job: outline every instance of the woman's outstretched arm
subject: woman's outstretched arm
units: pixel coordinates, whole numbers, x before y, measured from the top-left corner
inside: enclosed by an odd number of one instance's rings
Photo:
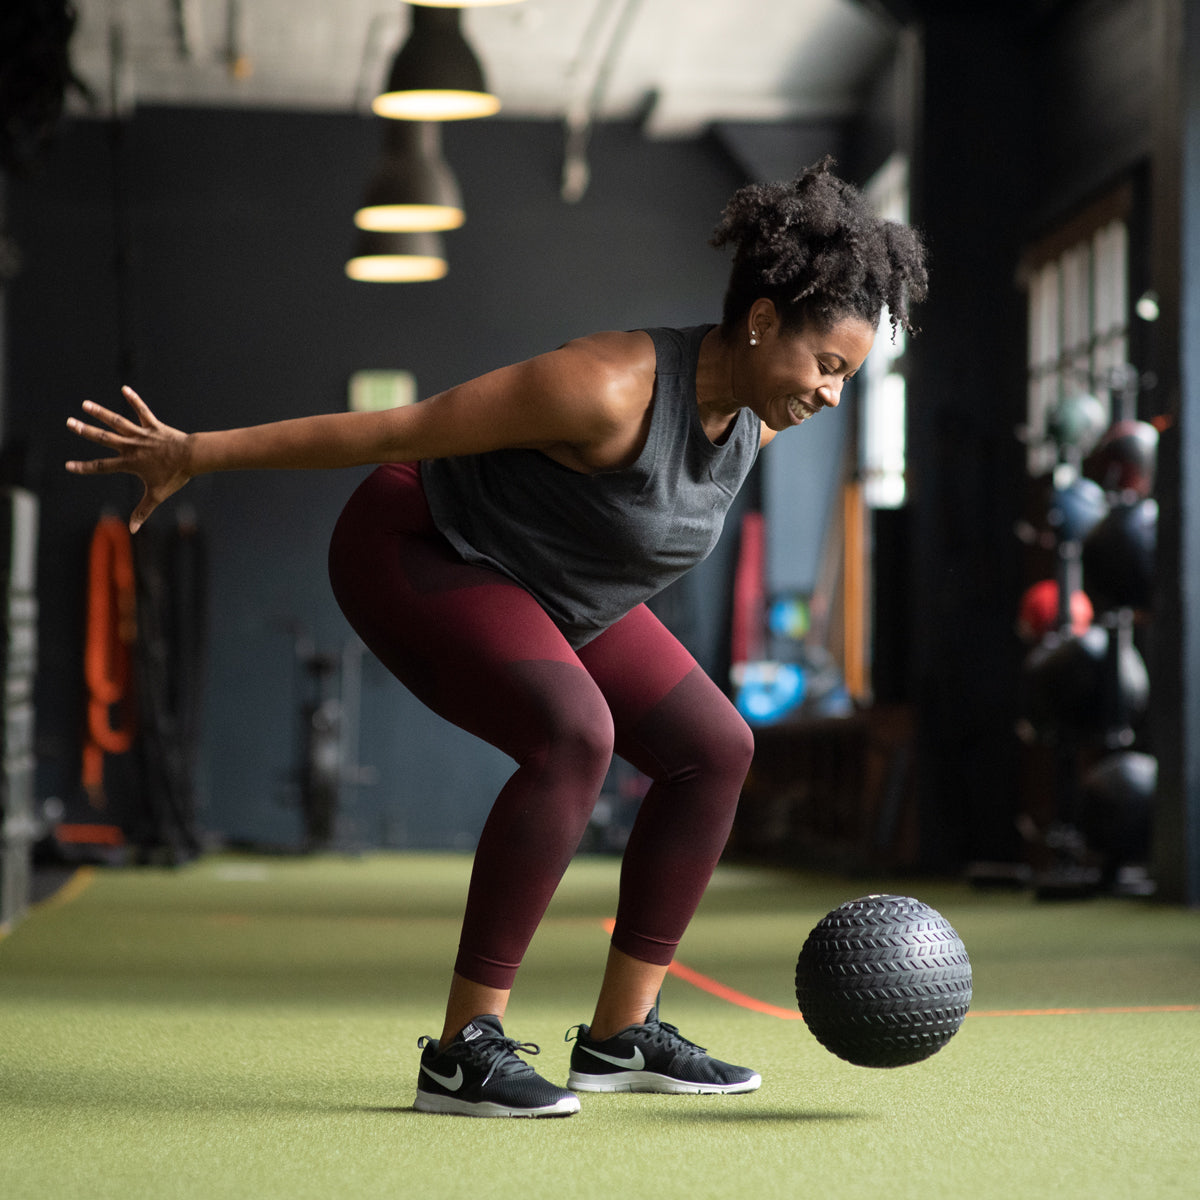
[[[601,445],[627,422],[653,383],[644,377],[644,347],[624,334],[605,334],[573,342],[556,351],[492,372],[412,406],[372,413],[344,412],[302,417],[227,430],[186,433],[161,422],[133,388],[122,389],[134,420],[88,400],[82,409],[89,421],[71,417],[67,424],[74,433],[112,452],[108,457],[67,462],[67,470],[79,475],[129,473],[141,478],[145,491],[129,522],[135,532],[158,506],[198,474],[247,469],[325,469],[473,454],[509,447],[546,448],[557,446],[584,448]]]

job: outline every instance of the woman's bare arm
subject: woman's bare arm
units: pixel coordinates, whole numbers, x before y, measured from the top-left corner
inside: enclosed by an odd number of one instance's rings
[[[67,425],[83,438],[114,452],[108,457],[67,462],[67,470],[77,474],[131,473],[142,479],[146,491],[129,522],[135,532],[155,508],[196,475],[240,469],[322,469],[465,455],[512,447],[543,448],[561,445],[587,449],[608,444],[632,418],[653,383],[645,378],[645,348],[636,335],[604,334],[570,343],[558,350],[487,374],[413,406],[371,413],[344,412],[303,417],[234,429],[186,434],[163,423],[131,388],[122,389],[136,420],[86,401],[83,413],[98,424],[72,418]]]

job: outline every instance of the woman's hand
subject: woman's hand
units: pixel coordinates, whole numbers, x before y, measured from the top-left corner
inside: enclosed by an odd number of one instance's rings
[[[102,428],[75,418],[68,419],[67,427],[87,440],[114,451],[113,456],[91,460],[66,462],[66,470],[76,474],[109,474],[123,472],[138,476],[144,484],[144,495],[130,518],[130,530],[135,533],[158,505],[180,489],[191,477],[188,467],[188,435],[161,423],[132,388],[124,387],[122,393],[137,417],[137,423],[88,400],[82,406],[84,413],[108,427]]]

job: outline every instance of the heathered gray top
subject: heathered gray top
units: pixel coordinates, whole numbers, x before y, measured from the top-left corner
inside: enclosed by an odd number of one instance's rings
[[[467,561],[496,569],[524,586],[536,599],[577,649],[708,555],[718,540],[728,508],[756,459],[760,438],[760,421],[750,410],[740,410],[725,440],[717,446],[704,433],[697,407],[695,386],[700,344],[712,325],[680,330],[648,329],[656,349],[656,380],[649,434],[637,460],[627,468],[590,474],[575,471],[534,450],[517,449],[421,462],[422,480],[436,526]]]

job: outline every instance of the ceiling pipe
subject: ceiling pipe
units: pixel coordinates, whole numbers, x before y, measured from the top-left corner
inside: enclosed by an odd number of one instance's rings
[[[599,41],[601,28],[609,24],[608,38],[596,63],[590,87],[580,87],[568,104],[565,120],[566,133],[561,188],[562,199],[568,203],[577,203],[583,198],[590,183],[590,168],[587,155],[592,129],[602,104],[620,51],[633,24],[642,0],[599,0],[570,73],[582,77],[587,50]]]

